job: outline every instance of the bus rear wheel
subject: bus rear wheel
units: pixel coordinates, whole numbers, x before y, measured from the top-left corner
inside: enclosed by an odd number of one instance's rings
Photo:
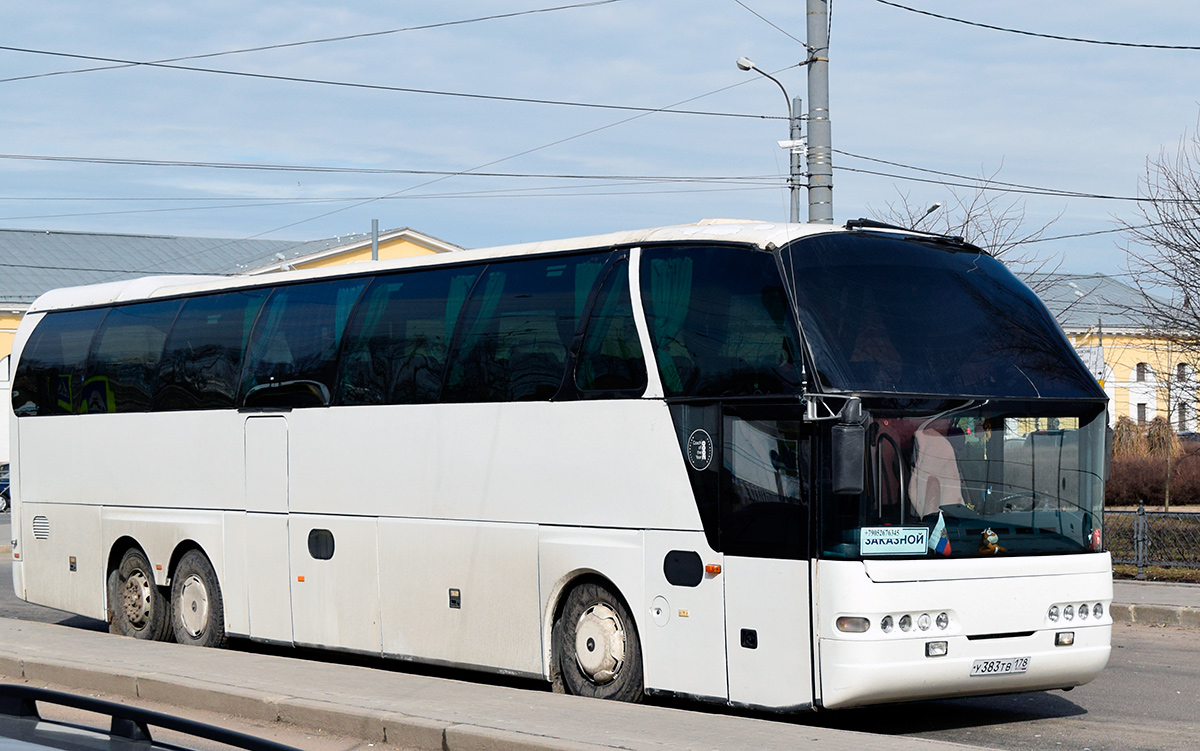
[[[172,616],[171,623],[176,641],[182,644],[207,647],[224,647],[227,638],[224,626],[223,600],[215,571],[207,557],[200,550],[189,550],[180,560],[172,580],[171,593]]]
[[[568,596],[560,619],[555,626],[553,634],[555,680],[567,694],[638,703],[643,699],[644,689],[640,643],[634,621],[622,600],[600,584],[589,582],[575,587]]]
[[[170,640],[170,633],[167,600],[155,583],[152,566],[143,552],[135,547],[125,551],[119,564],[108,576],[108,590],[110,617],[110,632],[138,639],[164,641]]]

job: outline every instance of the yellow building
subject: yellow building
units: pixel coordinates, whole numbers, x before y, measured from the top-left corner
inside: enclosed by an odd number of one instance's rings
[[[1197,431],[1197,353],[1156,334],[1144,309],[1142,294],[1139,290],[1112,277],[1101,275],[1037,274],[1026,279],[1055,315],[1072,344],[1109,396],[1109,424],[1124,415],[1143,424],[1159,416],[1167,418],[1178,433]]]

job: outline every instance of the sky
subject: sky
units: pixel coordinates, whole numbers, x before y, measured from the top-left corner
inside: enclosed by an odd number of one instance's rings
[[[773,82],[734,65],[744,55],[807,102],[804,0],[468,0],[322,3],[254,1],[85,3],[6,3],[0,21],[0,228],[301,240],[368,232],[374,218],[382,229],[408,227],[464,247],[479,247],[724,218],[787,220],[786,100]],[[1148,157],[1175,150],[1200,121],[1200,51],[1146,49],[1055,40],[972,26],[897,8],[875,0],[830,0],[830,88],[835,222],[884,214],[890,205],[946,203],[970,181],[937,173],[1120,198],[1137,197]],[[1034,33],[1138,44],[1200,46],[1200,7],[1192,0],[1056,3],[1028,0],[903,0],[911,8]],[[1093,233],[1026,246],[1067,272],[1123,274],[1127,267],[1117,221],[1138,222],[1133,201],[1012,193],[1002,200],[1047,238]],[[108,62],[152,62],[185,57],[169,67]]]

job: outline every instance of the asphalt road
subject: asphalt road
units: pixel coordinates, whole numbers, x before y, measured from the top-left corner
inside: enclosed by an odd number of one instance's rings
[[[1108,667],[1094,683],[1072,690],[915,703],[790,717],[763,716],[774,721],[828,726],[891,735],[915,736],[1000,749],[1051,751],[1200,750],[1200,630],[1123,625],[1116,625],[1113,636],[1114,649]],[[24,603],[11,591],[11,560],[0,560],[0,617],[56,623],[75,628],[107,630],[103,622]],[[284,649],[237,642],[235,648],[289,655],[299,659],[320,659],[397,670],[397,663],[343,655]],[[482,682],[507,682],[501,677],[415,667],[420,671]],[[671,703],[688,711],[706,712],[723,711],[702,705]],[[541,685],[512,679],[509,684],[536,692]]]

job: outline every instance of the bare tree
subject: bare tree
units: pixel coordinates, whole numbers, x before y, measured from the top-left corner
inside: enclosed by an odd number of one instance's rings
[[[935,210],[931,210],[931,203],[916,203],[909,192],[898,192],[898,200],[888,203],[884,212],[867,207],[879,220],[920,231],[959,236],[968,242],[981,248],[1010,267],[1014,272],[1033,282],[1035,293],[1040,279],[1058,269],[1061,259],[1057,256],[1043,254],[1027,247],[1041,238],[1059,217],[1036,226],[1028,225],[1024,201],[1013,198],[994,182],[998,171],[980,179],[979,187],[970,192],[948,188],[949,198]]]
[[[1118,221],[1128,242],[1126,248],[1131,275],[1143,294],[1148,319],[1159,334],[1200,357],[1200,248],[1200,130],[1182,136],[1174,152],[1163,149],[1158,156],[1147,158],[1145,173],[1139,184],[1138,220],[1134,222]]]

